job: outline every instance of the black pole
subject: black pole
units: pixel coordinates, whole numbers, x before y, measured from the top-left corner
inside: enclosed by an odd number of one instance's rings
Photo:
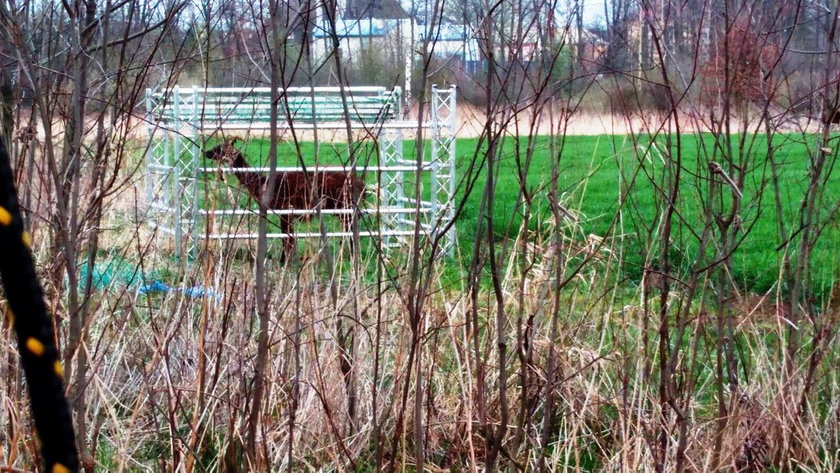
[[[42,289],[38,281],[30,248],[30,237],[25,231],[15,189],[10,157],[3,139],[0,137],[0,275],[7,300],[10,319],[16,333],[36,430],[41,442],[41,450],[47,473],[63,473],[78,472],[79,465],[71,414],[63,386],[63,370],[58,358],[51,318],[47,312]]]

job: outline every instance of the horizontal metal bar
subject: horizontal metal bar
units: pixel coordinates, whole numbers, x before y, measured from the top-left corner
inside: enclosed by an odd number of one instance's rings
[[[149,170],[158,171],[171,171],[175,169],[175,166],[170,166],[155,164],[148,164],[148,168]]]
[[[158,230],[163,233],[166,234],[174,236],[176,233],[173,229],[157,223],[152,221],[151,225],[154,229]]]
[[[180,111],[197,112],[202,111],[207,114],[215,113],[220,110],[235,114],[239,110],[243,110],[238,115],[243,115],[246,111],[255,110],[271,110],[271,104],[269,100],[262,101],[243,99],[233,96],[214,99],[209,97],[197,104],[188,104],[181,106],[169,102],[155,109],[161,113]],[[287,106],[292,113],[303,113],[318,115],[328,115],[327,110],[333,111],[332,114],[344,113],[344,105],[339,96],[334,98],[326,98],[313,102],[307,99],[298,101],[288,101],[279,109],[279,113],[285,114]],[[392,101],[388,99],[381,99],[377,97],[354,97],[348,99],[348,110],[352,115],[361,111],[367,112],[372,111],[380,112],[384,114],[393,114],[394,110],[389,107]],[[312,112],[313,104],[316,109]]]
[[[396,222],[406,225],[416,225],[419,223],[418,222],[411,220],[410,220],[403,218],[399,218]],[[420,223],[419,225],[422,229],[427,230],[431,230],[432,226]]]
[[[241,173],[271,173],[271,167],[250,167],[246,168],[228,167],[203,167],[198,170],[204,173],[214,173],[219,172],[236,174]],[[357,173],[362,172],[413,172],[417,170],[416,166],[358,166],[354,168]],[[312,173],[321,172],[349,172],[354,169],[353,167],[335,166],[312,166],[306,168],[306,172]],[[300,167],[277,167],[275,173],[304,172],[304,168]],[[431,166],[422,167],[420,171],[428,171],[432,170]]]
[[[294,123],[292,126],[285,122],[281,123],[278,122],[277,128],[280,130],[288,130],[292,129],[301,130],[344,130],[346,126],[345,122],[326,122],[315,125],[311,123]],[[205,122],[201,124],[201,130],[205,130],[209,128],[229,130],[267,130],[271,128],[270,123],[263,122],[253,123],[224,123],[213,126],[213,124]],[[362,123],[351,120],[350,128],[353,130],[369,130],[392,129],[409,129],[414,127],[379,123]]]
[[[174,208],[155,203],[153,202],[148,205],[149,209],[152,210],[162,212],[174,212]]]
[[[190,116],[184,117],[182,114],[180,121],[212,124],[270,123],[270,115],[253,115],[213,114],[206,114],[202,115]],[[321,123],[325,124],[336,123],[344,124],[345,120],[345,116],[340,114],[322,115],[318,115],[314,116],[310,115],[297,114],[291,116],[291,123],[304,124]],[[373,124],[391,122],[394,116],[375,114],[354,114],[349,117],[350,123],[367,124]],[[174,121],[179,120],[178,115],[164,115],[158,116],[166,121]],[[282,123],[288,123],[287,117],[281,115],[278,119],[278,127]]]
[[[248,92],[211,92],[206,94],[199,94],[199,100],[204,101],[233,100],[245,102],[253,102],[270,103],[271,95],[266,93],[255,93],[249,96]],[[348,101],[353,100],[358,100],[371,102],[375,101],[380,102],[387,101],[397,97],[387,92],[382,93],[358,92],[354,94],[347,94]],[[296,92],[286,95],[285,100],[289,103],[312,103],[311,92],[305,95],[301,93]],[[314,97],[315,102],[341,102],[341,94],[330,92],[325,92]],[[190,101],[183,101],[186,105],[190,105],[194,102]]]
[[[383,86],[361,86],[339,87],[324,87],[291,87],[284,89],[280,89],[280,93],[306,93],[317,92],[328,93],[338,93],[342,91],[349,93],[354,92],[364,93],[393,92]],[[179,86],[179,91],[182,96],[187,96],[193,92],[204,93],[269,93],[273,90],[269,87],[241,87],[219,88],[183,87]],[[168,88],[152,94],[153,97],[159,96],[169,92],[171,96],[175,88]]]
[[[205,210],[198,210],[199,215],[227,216],[246,215],[258,216],[259,211],[255,209],[237,209]],[[415,209],[400,207],[381,207],[379,208],[360,208],[358,213],[367,215],[386,214],[398,214],[413,213]],[[283,209],[281,210],[267,210],[268,215],[316,215],[319,211],[315,209]],[[355,213],[355,209],[321,209],[320,212],[325,215],[350,215]],[[421,209],[421,213],[427,213],[432,209]]]
[[[319,232],[307,232],[303,233],[267,233],[265,237],[273,239],[300,238],[318,238],[323,235]],[[259,234],[253,233],[238,234],[234,233],[217,233],[219,234],[202,235],[202,239],[217,239],[221,240],[228,239],[256,239]],[[363,237],[398,236],[412,236],[415,231],[361,231],[358,236]],[[353,237],[353,232],[326,232],[325,237]]]
[[[416,161],[403,159],[398,159],[393,161],[397,165],[416,167]],[[439,166],[438,162],[434,161],[424,161],[424,166],[431,168],[438,168]]]
[[[189,107],[195,103],[203,103],[211,101],[232,101],[270,103],[272,94],[264,92],[233,92],[225,91],[221,92],[198,93],[198,101],[194,101],[188,96],[178,102],[171,100],[172,94],[166,96],[166,104],[175,103]],[[399,96],[386,91],[380,92],[354,91],[345,95],[348,102],[354,101],[369,102],[393,102]],[[311,92],[291,92],[283,96],[281,94],[281,102],[290,103],[312,103]],[[315,94],[314,102],[342,102],[341,93],[336,92],[320,92]],[[153,98],[154,104],[160,105],[164,96],[159,94]]]
[[[267,108],[263,114],[258,112],[262,105],[239,104],[228,108],[208,107],[195,110],[190,109],[185,111],[182,107],[178,112],[182,115],[177,115],[176,110],[168,110],[158,116],[173,118],[187,115],[186,119],[200,118],[204,121],[217,121],[221,120],[238,121],[255,121],[260,120],[267,121],[270,117]],[[292,120],[319,120],[324,122],[344,120],[345,115],[342,108],[317,105],[318,111],[311,113],[309,109],[300,109],[292,110],[291,114]],[[380,106],[363,108],[353,107],[349,115],[354,120],[374,121],[379,119],[392,118],[395,113],[383,110]],[[286,120],[287,116],[285,112],[281,110],[278,120]]]
[[[196,125],[199,130],[267,130],[271,128],[270,123],[266,122],[230,123],[212,123],[206,121]],[[346,128],[346,122],[328,122],[315,124],[309,123],[297,123],[293,122],[291,125],[283,120],[277,122],[277,130],[313,130],[317,128],[319,130],[342,130]],[[350,128],[354,130],[373,130],[371,131],[417,129],[417,123],[405,122],[395,122],[371,123],[369,124],[356,122],[351,119]],[[166,120],[159,120],[157,126],[157,130],[164,130],[177,131],[177,128],[165,126],[172,123]],[[432,125],[428,122],[424,122],[422,128],[425,129],[430,129]],[[188,119],[177,120],[182,122],[186,125],[193,126]]]
[[[200,130],[213,130],[217,129],[239,131],[248,130],[263,131],[271,129],[270,120],[267,116],[265,119],[234,120],[226,118],[222,119],[198,120],[194,122]],[[332,120],[323,120],[303,118],[292,118],[291,124],[284,119],[278,120],[277,129],[283,133],[291,130],[306,131],[320,130],[336,132],[346,130],[345,120],[341,118]],[[349,120],[351,124],[350,129],[355,131],[362,130],[372,132],[380,129],[384,123],[389,123],[390,119],[371,119],[352,117]]]
[[[427,201],[419,200],[421,209],[426,208],[430,208],[433,206],[433,202]],[[397,200],[404,202],[411,203],[413,206],[418,201],[409,197],[401,197]]]
[[[268,110],[262,111],[260,105],[241,104],[224,108],[212,107],[184,110],[168,110],[155,115],[170,118],[181,117],[185,119],[196,119],[200,118],[206,121],[228,120],[233,121],[267,121],[270,117]],[[345,116],[342,108],[317,105],[318,111],[311,113],[309,109],[297,109],[291,111],[292,120],[312,120],[319,119],[324,122],[335,121],[342,121]],[[380,119],[393,118],[395,112],[383,110],[381,106],[362,108],[353,108],[349,114],[350,118],[357,120],[374,121]],[[281,111],[278,120],[286,120],[287,116],[285,111]]]

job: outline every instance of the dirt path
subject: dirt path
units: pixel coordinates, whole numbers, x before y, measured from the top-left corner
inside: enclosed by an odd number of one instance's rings
[[[508,120],[507,132],[512,135],[526,136],[533,134],[539,135],[564,134],[571,136],[612,135],[624,135],[632,133],[649,133],[663,131],[674,126],[672,120],[651,114],[643,119],[638,116],[629,117],[606,113],[576,112],[571,116],[562,132],[558,132],[556,122],[553,128],[547,116],[531,127],[529,110],[521,111],[516,120]],[[475,138],[480,136],[487,120],[484,112],[481,108],[468,104],[459,104],[457,112],[458,123],[456,135],[460,138]],[[142,113],[131,117],[130,122],[122,122],[117,125],[129,129],[129,137],[141,141],[148,140],[149,129]],[[708,132],[709,128],[705,118],[697,115],[680,114],[681,130],[685,133]],[[820,125],[817,121],[804,119],[789,118],[780,131],[813,133],[819,131]],[[244,139],[268,137],[269,130],[229,130],[220,132],[220,136],[238,136]],[[320,129],[318,133],[319,140],[323,142],[344,142],[346,138],[344,129]],[[297,139],[304,141],[314,141],[314,135],[311,130],[296,130]],[[63,124],[57,121],[53,126],[52,133],[54,141],[62,138]],[[355,133],[355,139],[362,139],[375,133],[375,129],[359,130]],[[280,130],[281,140],[293,140],[293,135],[290,130]],[[39,121],[36,126],[40,141],[45,138],[43,126]],[[411,129],[406,129],[403,136],[407,139],[413,139],[416,133]],[[28,123],[28,112],[22,112],[21,123]],[[88,127],[92,127],[96,116],[91,116],[88,120]],[[754,131],[756,125],[752,124],[749,128]]]

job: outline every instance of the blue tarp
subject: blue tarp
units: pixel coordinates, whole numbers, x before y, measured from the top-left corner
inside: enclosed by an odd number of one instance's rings
[[[189,297],[204,297],[221,298],[214,289],[203,286],[183,287],[176,287],[170,286],[160,280],[159,272],[153,270],[142,275],[138,266],[120,258],[116,258],[109,261],[101,261],[95,264],[89,274],[87,263],[81,265],[79,275],[79,286],[80,290],[84,289],[87,279],[90,275],[93,289],[98,290],[109,290],[123,288],[132,288],[137,287],[138,294],[148,294],[174,291],[179,292]],[[147,284],[142,281],[153,281]]]
[[[142,279],[140,270],[136,265],[132,264],[121,258],[116,258],[106,262],[102,261],[96,263],[89,275],[88,266],[86,262],[80,266],[79,277],[79,289],[83,290],[89,276],[91,277],[92,287],[97,290],[101,290],[123,286],[131,286],[137,284]]]
[[[213,289],[202,286],[186,287],[172,287],[160,281],[155,281],[151,283],[143,285],[138,289],[138,294],[145,294],[167,292],[179,292],[189,297],[193,297],[197,298],[204,297],[208,297],[217,299],[220,298],[219,294]]]

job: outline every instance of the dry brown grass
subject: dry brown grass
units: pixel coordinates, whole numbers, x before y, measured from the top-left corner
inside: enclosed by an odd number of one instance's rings
[[[91,358],[89,401],[95,456],[102,471],[201,471],[250,471],[242,453],[256,351],[255,295],[251,284],[253,245],[248,242],[210,248],[189,264],[173,259],[169,242],[144,226],[139,178],[133,185],[110,200],[102,232],[102,261],[122,258],[155,273],[169,284],[212,286],[221,297],[200,299],[174,292],[147,296],[118,284],[95,292],[86,348]],[[643,375],[644,353],[639,338],[644,316],[639,287],[612,278],[621,253],[579,234],[579,229],[563,227],[529,239],[534,267],[523,276],[514,254],[504,261],[505,336],[509,343],[509,400],[513,414],[502,463],[532,470],[543,455],[550,471],[655,471],[651,444],[661,412],[655,378]],[[383,464],[408,472],[414,467],[411,414],[399,433],[394,420],[400,410],[412,411],[400,401],[406,382],[411,400],[417,383],[407,365],[411,339],[404,294],[407,268],[397,262],[387,266],[396,275],[396,287],[376,284],[374,259],[363,260],[364,277],[355,282],[345,250],[338,258],[338,277],[331,281],[315,245],[308,245],[301,262],[285,266],[275,259],[269,262],[271,297],[270,363],[267,370],[266,403],[258,434],[262,462],[274,472],[289,466],[288,449],[291,442],[293,470],[330,471],[371,471],[377,454],[373,441],[378,430]],[[724,433],[719,464],[748,472],[795,465],[803,471],[832,471],[838,469],[838,381],[833,350],[821,365],[808,412],[796,413],[780,374],[783,360],[773,338],[786,329],[782,316],[759,296],[748,296],[731,307],[740,315],[737,329],[751,373],[729,399],[729,426]],[[423,411],[428,471],[474,471],[483,467],[488,443],[479,420],[479,384],[484,389],[486,417],[491,425],[499,422],[498,369],[492,294],[483,288],[478,297],[479,328],[470,323],[471,304],[465,281],[446,276],[442,265],[434,273],[433,289],[423,313],[422,364],[425,374]],[[688,471],[711,470],[717,423],[713,347],[703,346],[690,395],[687,459]],[[0,377],[0,424],[5,425],[1,464],[16,467],[36,464],[36,444],[29,437],[22,386],[9,331],[4,332],[5,359]],[[336,322],[340,318],[357,327],[359,335],[353,367],[359,390],[358,424],[350,426]],[[531,393],[537,393],[520,431],[518,370],[516,320],[533,314],[532,338]],[[561,293],[558,336],[550,337],[557,256],[597,255]],[[554,392],[556,418],[549,425],[549,445],[539,445],[547,392]],[[700,308],[696,308],[689,336],[709,340],[713,329]],[[546,386],[549,351],[558,359],[557,384]],[[44,267],[48,233],[44,227],[34,237]],[[554,231],[564,231],[561,249],[549,242]],[[674,465],[676,431],[666,460]],[[665,425],[674,426],[674,413],[666,412]],[[361,309],[357,315],[351,311],[353,298]],[[522,304],[517,296],[524,277]],[[300,345],[295,345],[298,316]],[[292,411],[294,415],[293,435],[289,436]],[[337,286],[333,301],[330,284]]]

